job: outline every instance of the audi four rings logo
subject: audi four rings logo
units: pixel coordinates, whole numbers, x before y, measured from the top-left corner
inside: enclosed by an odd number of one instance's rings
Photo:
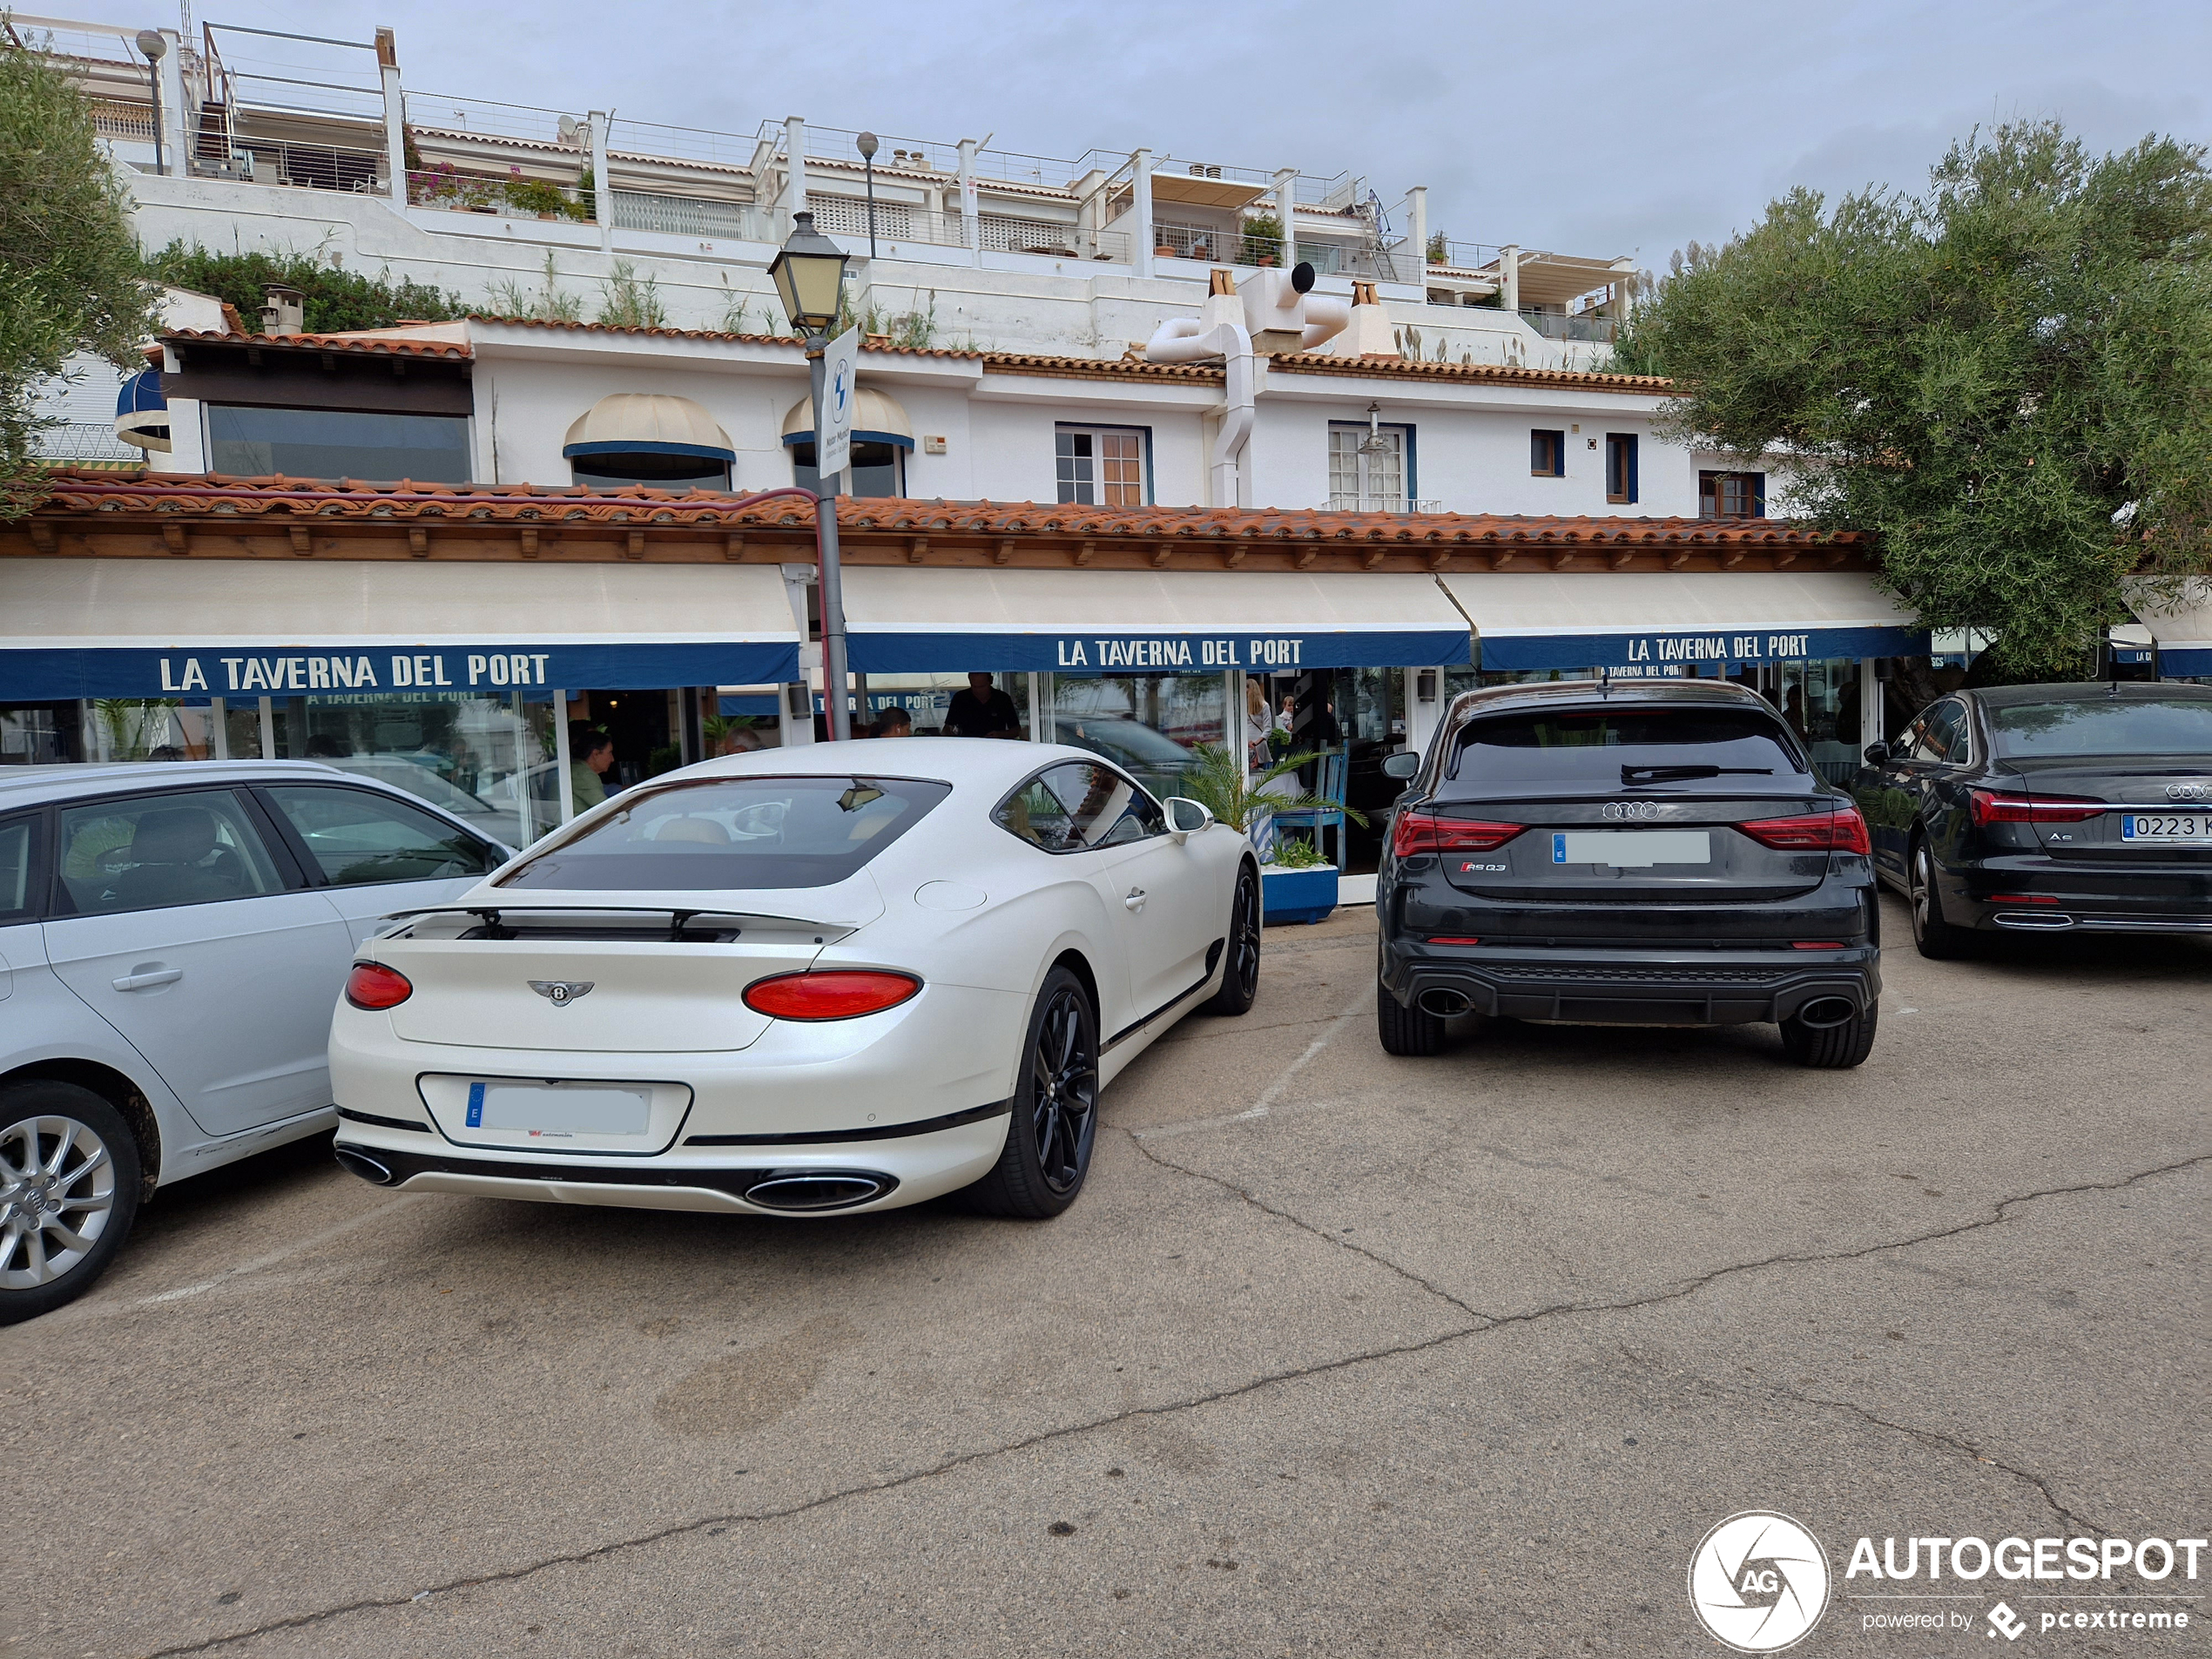
[[[2170,800],[2212,800],[2212,782],[2195,781],[2165,785],[2165,793]]]
[[[1659,802],[1631,800],[1604,803],[1601,809],[1602,818],[1616,820],[1655,819],[1662,815],[1664,809]]]
[[[535,992],[547,998],[555,1007],[564,1007],[590,992],[594,987],[595,981],[529,981],[529,985]]]

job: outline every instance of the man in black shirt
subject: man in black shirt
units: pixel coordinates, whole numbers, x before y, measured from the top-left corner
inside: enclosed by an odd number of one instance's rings
[[[980,738],[1019,738],[1021,723],[1014,701],[1007,692],[995,688],[992,674],[987,672],[970,672],[968,689],[954,694],[948,705],[943,728],[944,735]]]

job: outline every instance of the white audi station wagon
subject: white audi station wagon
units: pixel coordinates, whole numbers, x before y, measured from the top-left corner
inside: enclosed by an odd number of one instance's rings
[[[822,1215],[907,1204],[965,1188],[986,1211],[1034,1218],[1056,1215],[1077,1197],[1092,1160],[1100,1089],[1175,1021],[1199,1006],[1241,1015],[1258,989],[1260,883],[1251,845],[1193,800],[1160,800],[1100,756],[1060,746],[953,738],[820,745],[718,759],[658,778],[596,808],[456,899],[402,916],[361,947],[330,1034],[341,1163],[368,1181],[408,1190],[685,1211]]]

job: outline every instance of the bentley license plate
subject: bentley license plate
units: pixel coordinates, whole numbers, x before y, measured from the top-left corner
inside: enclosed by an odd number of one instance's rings
[[[2212,815],[2191,813],[2129,813],[2121,816],[2121,839],[2126,842],[2212,846]]]
[[[596,1084],[548,1083],[544,1084],[475,1081],[469,1084],[465,1120],[467,1128],[523,1132],[536,1136],[560,1138],[577,1135],[631,1136],[645,1134],[650,1118],[651,1092],[648,1089]]]

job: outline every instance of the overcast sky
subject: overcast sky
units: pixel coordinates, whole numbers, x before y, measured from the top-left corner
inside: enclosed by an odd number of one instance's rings
[[[2137,0],[2137,3],[1739,3],[1735,0],[1576,4],[1172,3],[1051,4],[907,0],[783,5],[536,0],[528,8],[440,0],[197,0],[195,19],[368,40],[376,24],[394,26],[407,84],[447,92],[741,132],[792,113],[829,125],[943,142],[994,133],[996,148],[1063,157],[1144,145],[1180,158],[1364,175],[1386,205],[1419,183],[1429,186],[1430,225],[1459,239],[1637,260],[1656,269],[1685,240],[1713,241],[1754,221],[1770,196],[1801,182],[1833,194],[1871,182],[1916,187],[1952,138],[1995,120],[2057,116],[2098,149],[2123,147],[2151,132],[2212,139],[2212,4],[2206,0]],[[45,0],[26,10],[137,24],[177,21],[163,0]]]

